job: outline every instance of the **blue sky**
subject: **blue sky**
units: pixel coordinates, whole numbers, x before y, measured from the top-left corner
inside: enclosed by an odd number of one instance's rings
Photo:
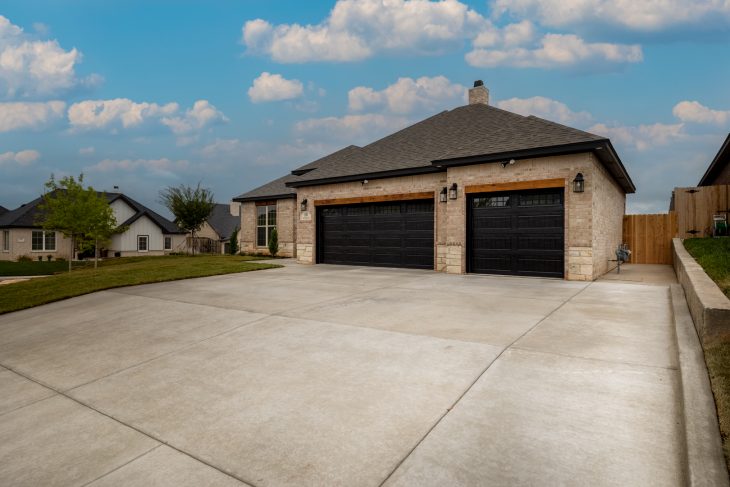
[[[594,0],[571,2],[560,0],[427,1],[423,0],[293,1],[191,1],[5,0],[0,7],[0,205],[12,208],[39,195],[48,176],[84,173],[88,183],[101,190],[118,185],[123,192],[159,210],[158,191],[166,186],[202,182],[223,202],[345,145],[366,143],[437,112],[463,104],[465,92],[474,80],[483,78],[491,93],[491,103],[519,113],[532,114],[610,137],[639,188],[629,199],[629,212],[666,212],[671,188],[696,184],[730,129],[730,5],[722,0],[645,2]]]

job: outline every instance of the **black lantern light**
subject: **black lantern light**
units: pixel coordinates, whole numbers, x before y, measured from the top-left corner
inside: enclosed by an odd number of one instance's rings
[[[447,202],[447,188],[445,187],[444,186],[439,194],[439,200],[442,204],[443,203]]]
[[[457,199],[457,184],[455,183],[453,183],[450,188],[449,191],[449,199],[453,200]]]
[[[573,181],[573,191],[577,193],[581,193],[584,192],[584,177],[582,173],[578,173]]]
[[[307,199],[303,199],[300,204],[300,208],[302,212],[306,212],[307,210],[308,203]]]

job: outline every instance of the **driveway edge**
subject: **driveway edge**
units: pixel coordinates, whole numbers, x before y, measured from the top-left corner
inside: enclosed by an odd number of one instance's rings
[[[678,349],[680,374],[680,384],[682,419],[685,436],[685,465],[687,486],[714,486],[729,487],[730,483],[723,452],[714,399],[711,389],[703,353],[681,284],[671,284],[670,290]]]

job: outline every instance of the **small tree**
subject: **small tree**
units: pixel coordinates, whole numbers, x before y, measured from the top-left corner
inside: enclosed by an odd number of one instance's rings
[[[278,237],[278,233],[275,227],[271,229],[269,236],[268,248],[271,256],[275,257],[279,250]]]
[[[239,250],[238,245],[238,236],[239,230],[237,226],[233,231],[229,239],[229,252],[232,256],[237,254]]]
[[[116,222],[112,210],[104,196],[98,193],[91,187],[84,189],[83,184],[83,174],[80,174],[77,181],[73,176],[66,176],[57,182],[52,174],[45,186],[47,190],[43,197],[43,201],[39,206],[39,219],[37,223],[47,230],[60,232],[66,237],[71,239],[71,252],[69,260],[69,272],[71,268],[77,246],[77,240],[93,234],[98,238],[116,229]]]
[[[193,254],[195,250],[195,234],[202,226],[211,213],[215,206],[213,194],[210,189],[200,187],[200,182],[193,190],[193,188],[185,185],[181,185],[177,187],[168,187],[160,192],[160,200],[174,216],[174,222],[182,229],[191,233],[192,250]]]
[[[105,198],[99,198],[90,204],[89,224],[83,235],[81,240],[84,245],[94,248],[94,267],[98,268],[99,245],[106,245],[114,234],[124,232],[129,227],[118,227],[113,210]]]

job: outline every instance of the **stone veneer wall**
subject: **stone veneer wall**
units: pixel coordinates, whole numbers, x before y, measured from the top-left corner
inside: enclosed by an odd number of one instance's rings
[[[296,234],[297,230],[296,225],[296,219],[298,215],[297,209],[297,200],[293,198],[277,199],[277,226],[279,246],[279,256],[288,257],[296,257]],[[241,252],[269,254],[268,247],[256,247],[256,206],[255,202],[246,202],[241,204],[241,210],[240,212],[241,220],[239,236]]]

